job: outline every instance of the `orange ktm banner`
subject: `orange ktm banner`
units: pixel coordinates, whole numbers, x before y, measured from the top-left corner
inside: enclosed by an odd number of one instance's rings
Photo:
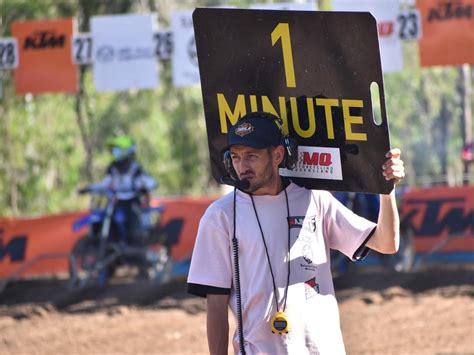
[[[72,223],[85,213],[67,213],[69,214],[56,215],[33,218],[22,218],[16,219],[4,218],[0,218],[0,278],[9,276],[16,272],[26,263],[33,263],[20,276],[28,275],[51,274],[68,271],[68,259],[67,255],[79,237],[79,233],[72,232]],[[38,256],[50,253],[52,257],[39,260]]]
[[[49,92],[57,92],[76,93],[78,88],[76,66],[72,63],[71,52],[71,43],[75,25],[74,18],[67,19],[40,21],[17,21],[12,24],[12,36],[17,39],[19,48],[19,65],[15,72],[16,93],[20,95],[28,93],[37,94]]]
[[[88,212],[80,212],[57,215],[45,216],[34,218],[0,218],[0,279],[11,276],[22,271],[18,276],[31,276],[45,274],[54,274],[63,273],[68,271],[69,254],[73,249],[78,240],[85,236],[88,231],[85,227],[78,232],[73,232],[72,224]],[[181,197],[172,198],[168,197],[153,201],[154,205],[161,205],[164,209],[160,221],[160,226],[169,237],[176,242],[172,250],[173,261],[177,262],[190,260],[192,253],[200,219],[211,202],[216,199],[208,197],[195,198]]]
[[[474,64],[474,0],[417,0],[417,6],[420,12],[422,19],[422,35],[419,41],[420,62],[422,66],[449,65],[460,65],[466,63]]]
[[[401,217],[402,223],[408,226],[413,232],[415,239],[415,252],[420,253],[430,252],[436,245],[443,245],[441,252],[474,252],[474,185],[459,187],[439,187],[414,189],[403,195]]]
[[[194,244],[200,220],[206,209],[216,198],[202,197],[200,198],[164,198],[160,199],[160,205],[164,206],[164,211],[160,220],[160,224],[169,238],[174,238],[177,242],[172,251],[173,260],[178,261],[190,260],[194,246]]]

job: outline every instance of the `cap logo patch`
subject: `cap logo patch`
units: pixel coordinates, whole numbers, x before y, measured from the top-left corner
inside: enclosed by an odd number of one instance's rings
[[[235,129],[234,133],[239,136],[242,137],[254,131],[254,126],[249,123],[242,123]]]

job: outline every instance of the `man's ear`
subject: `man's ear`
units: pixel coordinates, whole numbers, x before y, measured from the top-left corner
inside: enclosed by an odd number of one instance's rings
[[[278,146],[274,148],[273,155],[274,159],[278,166],[283,162],[284,158],[284,147],[281,145]]]

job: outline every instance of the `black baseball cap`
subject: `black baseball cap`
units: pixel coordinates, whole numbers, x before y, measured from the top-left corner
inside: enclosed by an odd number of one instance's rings
[[[281,144],[282,136],[280,125],[280,119],[275,115],[265,112],[253,112],[243,116],[237,123],[230,128],[227,137],[227,144],[224,150],[228,150],[232,145],[240,145],[260,149],[266,148],[271,146],[275,147]]]

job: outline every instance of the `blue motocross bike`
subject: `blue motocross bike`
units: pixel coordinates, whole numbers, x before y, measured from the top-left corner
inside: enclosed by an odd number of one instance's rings
[[[87,233],[77,241],[72,251],[72,256],[69,267],[71,287],[81,287],[95,285],[104,287],[123,265],[129,271],[134,269],[133,277],[147,280],[161,284],[170,280],[173,266],[171,250],[173,244],[159,226],[158,221],[164,207],[141,207],[139,203],[132,207],[137,218],[132,233],[130,231],[130,208],[125,208],[117,198],[117,191],[106,189],[90,187],[80,190],[80,193],[88,193],[91,198],[89,213],[74,222],[72,227],[75,232],[87,228]]]

